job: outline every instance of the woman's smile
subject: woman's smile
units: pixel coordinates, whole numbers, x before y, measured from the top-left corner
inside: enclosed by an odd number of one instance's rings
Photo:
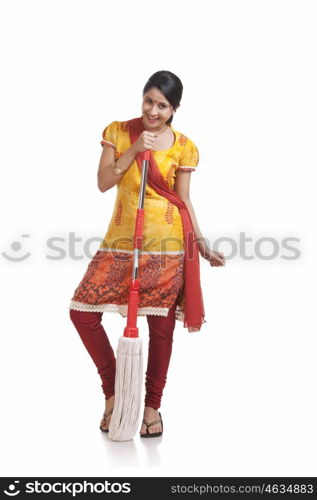
[[[155,131],[159,131],[162,129],[164,129],[166,121],[164,118],[157,117],[155,118],[148,114],[149,113],[143,112],[143,121],[145,122],[145,126],[148,126],[151,130]]]
[[[148,115],[147,116],[150,122],[154,122],[159,119],[157,118],[153,118]]]

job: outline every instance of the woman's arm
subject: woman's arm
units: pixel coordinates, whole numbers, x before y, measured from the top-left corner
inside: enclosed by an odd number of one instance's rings
[[[174,190],[187,206],[192,222],[196,239],[198,244],[200,254],[205,258],[210,261],[210,265],[218,266],[225,265],[224,258],[223,254],[219,252],[211,250],[206,243],[198,225],[197,219],[194,210],[193,206],[190,199],[190,186],[191,172],[181,171],[177,171],[176,174]]]
[[[112,171],[115,158],[114,149],[110,146],[104,146],[101,156],[97,175],[98,179],[98,187],[100,191],[104,192],[117,184],[124,174],[129,168],[133,162],[137,154],[146,150],[147,149],[152,149],[157,133],[147,131],[143,130],[138,138],[116,161],[116,166],[123,170],[122,174],[117,174]]]
[[[123,170],[123,174],[116,174],[112,171],[113,167],[113,163],[115,159],[114,148],[107,146],[103,146],[103,150],[101,156],[97,174],[98,183],[98,187],[101,192],[105,192],[119,182],[125,172],[130,166],[135,158],[136,154],[135,146],[133,143],[125,152],[120,158],[116,160],[116,164],[119,168]]]

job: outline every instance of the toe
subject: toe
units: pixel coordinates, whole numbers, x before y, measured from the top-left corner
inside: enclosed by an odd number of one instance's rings
[[[106,418],[103,417],[101,421],[100,426],[103,430],[109,430],[109,427],[111,419],[110,417]]]
[[[143,423],[140,431],[140,434],[146,434],[147,433],[146,428],[146,427]]]
[[[106,428],[107,430],[108,426],[108,420],[105,420],[104,417],[101,421],[101,424],[100,424],[103,429]]]
[[[153,431],[151,432],[156,433],[161,432],[161,427],[162,426],[158,425],[153,427]]]

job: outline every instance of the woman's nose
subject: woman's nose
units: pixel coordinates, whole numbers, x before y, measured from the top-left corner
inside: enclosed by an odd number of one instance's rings
[[[152,105],[152,107],[150,109],[151,115],[156,116],[157,112],[157,108],[156,105]]]

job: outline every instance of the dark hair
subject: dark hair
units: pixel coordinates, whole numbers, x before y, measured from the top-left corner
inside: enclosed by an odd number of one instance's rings
[[[183,87],[181,80],[173,73],[169,71],[162,70],[154,73],[148,80],[143,90],[143,96],[149,90],[154,87],[160,90],[165,97],[175,110],[179,107],[180,103],[182,97]],[[173,121],[173,116],[172,114],[166,123],[169,124]]]

